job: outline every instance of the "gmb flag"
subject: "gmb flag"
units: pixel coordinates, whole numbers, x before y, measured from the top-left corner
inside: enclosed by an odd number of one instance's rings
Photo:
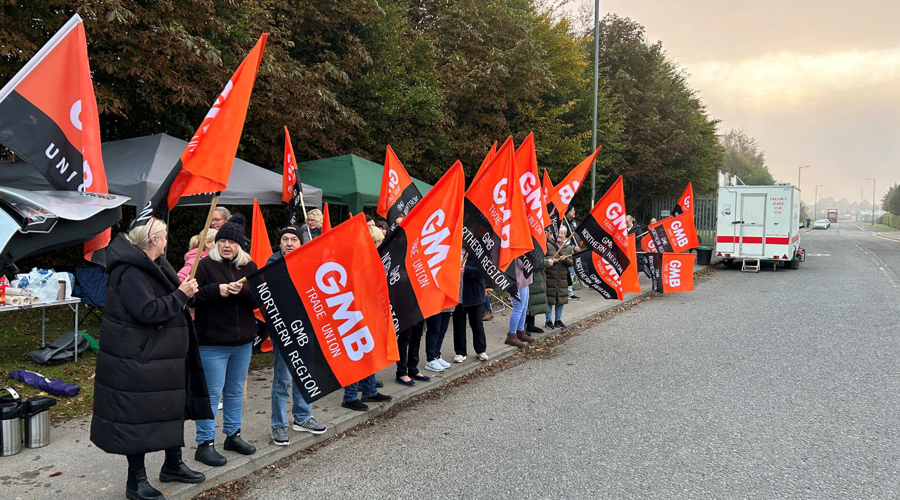
[[[377,213],[385,218],[391,231],[397,228],[396,220],[398,216],[402,216],[409,213],[422,197],[419,191],[403,166],[390,146],[388,144],[377,208]]]
[[[589,249],[576,253],[573,257],[573,268],[581,281],[601,294],[605,299],[622,300],[623,296],[621,276],[612,265],[607,262],[600,254]]]
[[[542,190],[547,209],[549,224],[547,228],[554,241],[557,240],[559,231],[560,215],[558,211],[550,199],[549,194],[553,190],[553,186],[546,169],[545,168],[542,180]]]
[[[529,230],[531,235],[533,249],[523,256],[523,272],[526,277],[531,276],[539,263],[543,260],[547,251],[546,246],[547,236],[544,228],[550,225],[546,204],[542,188],[539,182],[536,156],[533,133],[530,133],[515,153],[516,169],[516,174],[525,204],[525,211]]]
[[[641,293],[638,271],[638,266],[641,265],[637,257],[636,250],[635,234],[629,234],[628,237],[629,242],[628,253],[630,262],[626,269],[622,275],[622,291],[625,293]]]
[[[302,188],[300,180],[297,174],[297,168],[296,159],[290,138],[288,129],[285,125],[285,141],[283,165],[282,194],[282,201],[287,203],[288,211],[288,225],[297,225],[299,222],[298,214],[305,216],[302,212]]]
[[[647,253],[646,258],[646,268],[651,280],[653,290],[660,293],[670,293],[693,291],[693,268],[696,255],[690,253],[686,254],[668,253]]]
[[[627,227],[624,198],[623,181],[620,176],[577,228],[576,233],[593,251],[598,253],[614,268],[617,275],[621,276],[629,265]]]
[[[669,217],[648,226],[648,234],[641,241],[642,249],[647,252],[669,252],[680,253],[692,248],[699,246],[694,220],[693,211],[673,217]]]
[[[687,212],[694,213],[693,206],[693,195],[691,182],[689,182],[685,190],[681,196],[677,201],[672,211],[672,217],[677,216]]]
[[[107,183],[101,151],[99,118],[88,59],[85,29],[81,17],[76,14],[54,35],[0,91],[0,142],[30,164],[38,169],[55,189],[102,194],[107,194]],[[105,252],[99,251],[109,243],[111,231],[107,229],[83,245],[86,260],[105,265]]]
[[[567,209],[578,190],[583,183],[586,176],[603,146],[598,146],[596,150],[575,167],[556,187],[551,189],[548,195],[550,201],[559,213],[561,217],[565,215]]]
[[[450,169],[389,235],[379,248],[384,269],[387,275],[389,295],[396,330],[400,332],[458,303],[460,280],[460,262],[458,257],[461,253],[464,177],[462,164],[458,161]]]
[[[386,279],[377,252],[367,229],[364,214],[359,214],[348,221],[295,250],[248,277],[251,295],[264,316],[269,335],[289,369],[295,384],[305,401],[312,402],[342,387],[358,381],[397,361],[400,357],[391,318]]]
[[[463,237],[463,249],[476,259],[488,288],[506,291],[517,297],[517,283],[503,273],[514,259],[534,249],[525,213],[524,201],[516,179],[514,149],[511,136],[503,145],[482,173],[480,180],[471,184],[466,194],[464,202]]]

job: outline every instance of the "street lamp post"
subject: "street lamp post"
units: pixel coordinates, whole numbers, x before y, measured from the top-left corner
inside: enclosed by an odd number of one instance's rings
[[[802,169],[811,167],[808,165],[806,166],[804,166],[798,167],[798,182],[797,186],[799,190],[800,189],[801,183],[800,185],[801,179]]]
[[[876,181],[877,180],[873,178],[869,178],[873,183],[873,203],[872,216],[872,220],[871,224],[874,228],[875,222],[875,194],[876,186],[875,188]]]
[[[597,117],[598,97],[599,49],[599,16],[600,0],[595,0],[594,52],[594,81],[593,104],[593,118],[592,141],[592,152],[597,150]],[[596,184],[596,159],[595,157],[591,170],[591,207],[595,204]]]
[[[817,204],[818,202],[818,195],[817,193],[818,187],[822,187],[825,185],[817,185],[815,186],[814,209],[814,216],[813,221],[818,220]]]

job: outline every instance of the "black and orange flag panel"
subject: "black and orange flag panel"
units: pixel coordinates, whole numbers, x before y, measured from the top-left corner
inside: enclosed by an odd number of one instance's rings
[[[258,200],[254,198],[253,203],[252,225],[251,232],[251,247],[250,252],[251,260],[260,268],[264,267],[273,253],[266,227],[261,211]],[[268,335],[262,336],[258,330],[257,337],[254,341],[254,345],[262,345]],[[266,321],[258,308],[254,310],[254,315],[261,321]],[[272,350],[269,344],[268,350]]]
[[[463,195],[465,182],[462,164],[457,161],[450,169],[389,235],[379,248],[384,269],[387,275],[390,299],[392,312],[397,332],[402,331],[458,303],[460,282],[460,256],[462,252]]]
[[[386,219],[390,229],[394,230],[397,226],[396,221],[397,217],[405,215],[421,200],[422,196],[409,175],[389,144],[387,147],[380,191],[377,207],[377,213]]]
[[[671,293],[693,291],[693,269],[696,255],[692,253],[647,253],[646,258],[647,271],[650,276],[653,290],[660,293]]]
[[[617,274],[621,276],[629,265],[627,227],[624,197],[623,180],[620,176],[577,228],[578,238],[584,241],[588,247],[602,256],[615,269]]]
[[[546,169],[545,168],[542,180],[542,189],[546,204],[549,222],[547,230],[555,242],[559,234],[560,218],[560,214],[554,205],[550,198],[550,193],[553,192],[554,187]]]
[[[610,264],[599,254],[588,248],[573,255],[573,267],[580,280],[588,286],[601,294],[604,298],[614,300],[622,300],[623,296],[621,277],[614,267]]]
[[[685,190],[681,196],[677,201],[672,211],[672,216],[677,216],[688,212],[693,213],[693,198],[692,183],[690,181]]]
[[[342,387],[358,381],[385,368],[400,359],[390,309],[386,277],[377,252],[368,231],[363,213],[358,215],[247,277],[251,295],[264,315],[269,333],[286,365],[290,367],[293,380],[305,401],[312,402]]]
[[[558,184],[550,191],[549,196],[550,201],[559,213],[561,217],[565,214],[567,209],[573,198],[583,183],[585,178],[590,170],[602,146],[598,146],[594,152],[583,160]]]
[[[491,162],[485,169],[479,181],[471,184],[466,193],[463,226],[463,249],[477,259],[488,287],[509,292],[515,295],[517,288],[515,282],[503,273],[515,259],[533,249],[532,239],[525,214],[524,200],[515,175],[516,168],[513,142],[511,136],[499,150]]]
[[[287,203],[288,215],[288,225],[298,225],[302,209],[302,192],[301,183],[297,173],[297,164],[296,159],[290,138],[288,129],[285,125],[285,141],[283,167],[282,192],[282,201]]]
[[[692,211],[673,217],[669,217],[648,226],[648,234],[642,239],[641,244],[643,250],[649,252],[669,252],[680,253],[699,246],[699,242],[694,222],[694,216]]]
[[[168,210],[174,208],[180,197],[198,194],[219,192],[226,188],[242,132],[251,95],[268,35],[264,33],[227,83],[193,136],[182,154],[180,163],[181,169],[172,183],[167,196]]]
[[[525,212],[529,229],[532,239],[532,250],[524,255],[524,273],[526,277],[532,274],[546,254],[546,246],[547,236],[545,228],[550,225],[545,199],[539,178],[533,133],[530,133],[515,152],[517,182],[520,188],[525,205]]]
[[[82,19],[76,14],[52,37],[0,91],[0,142],[41,172],[55,189],[103,194],[108,194],[106,177],[101,151],[101,141],[98,113],[89,64],[85,32]],[[84,244],[84,258],[105,266],[105,252],[100,251],[109,244],[111,230],[107,229]]]

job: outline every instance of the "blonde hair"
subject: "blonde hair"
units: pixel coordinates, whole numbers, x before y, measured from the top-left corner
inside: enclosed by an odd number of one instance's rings
[[[226,223],[232,216],[230,210],[229,210],[223,206],[218,206],[213,210],[220,212]]]
[[[237,249],[237,254],[233,261],[238,268],[248,264],[251,260],[250,254],[243,250],[239,242],[235,242]],[[208,257],[217,262],[224,262],[218,250],[218,245],[216,245],[208,252]]]
[[[307,219],[310,219],[320,223],[323,221],[323,212],[316,208],[312,208],[307,213]]]
[[[200,233],[192,237],[189,242],[189,249],[195,249],[199,247],[200,239]],[[206,242],[214,242],[214,239],[217,233],[217,229],[208,229],[205,238]]]
[[[144,250],[150,246],[150,238],[155,235],[159,235],[168,230],[166,223],[160,220],[155,217],[151,217],[150,221],[146,224],[131,228],[125,235],[128,240],[139,249]]]
[[[565,225],[561,225],[559,228],[559,234],[563,236],[566,236],[568,233],[568,229]]]
[[[376,247],[382,242],[384,238],[384,234],[382,230],[376,226],[367,226],[370,236],[372,237]]]

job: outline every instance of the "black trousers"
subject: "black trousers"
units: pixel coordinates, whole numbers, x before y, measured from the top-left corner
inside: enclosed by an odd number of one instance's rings
[[[417,366],[419,362],[419,355],[422,337],[424,330],[425,322],[421,321],[415,325],[403,331],[399,332],[398,337],[399,360],[397,364],[396,376],[398,377],[415,375],[419,373]]]
[[[453,313],[453,327],[454,349],[456,354],[465,356],[467,355],[466,336],[466,318],[468,315],[468,321],[473,333],[473,346],[477,355],[486,351],[486,338],[483,326],[483,304],[477,304],[477,305],[465,307],[458,305]]]

